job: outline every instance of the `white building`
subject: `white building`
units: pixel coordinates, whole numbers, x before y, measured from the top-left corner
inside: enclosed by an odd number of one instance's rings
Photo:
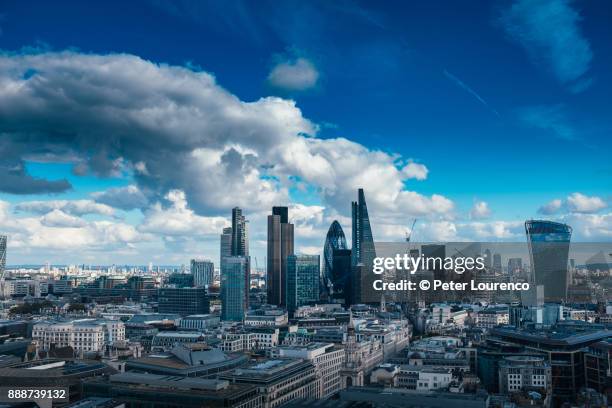
[[[507,308],[500,309],[494,308],[496,309],[487,309],[481,310],[477,312],[475,321],[476,327],[483,328],[492,328],[498,325],[504,325],[509,323],[509,312]]]
[[[71,347],[78,352],[102,352],[105,345],[125,340],[125,327],[122,321],[118,321],[95,319],[82,319],[65,322],[58,322],[52,321],[36,323],[33,327],[32,336],[42,350],[49,350],[53,344],[54,347]]]
[[[343,348],[335,346],[333,343],[311,343],[302,345],[281,346],[271,349],[269,353],[272,358],[286,357],[291,358],[297,358],[310,361],[314,364],[319,384],[316,399],[322,399],[329,398],[343,389],[343,384],[341,380],[340,372],[343,366],[345,357],[345,352]]]

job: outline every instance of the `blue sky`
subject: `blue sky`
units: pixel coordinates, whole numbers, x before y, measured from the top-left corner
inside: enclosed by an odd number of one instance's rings
[[[243,103],[258,104],[264,97],[275,96],[294,103],[305,123],[290,128],[330,142],[324,146],[326,159],[346,152],[333,141],[343,137],[371,152],[383,151],[398,170],[410,163],[426,166],[426,176],[392,176],[403,185],[387,192],[365,184],[363,188],[373,190],[373,218],[380,217],[378,239],[398,239],[413,217],[420,218],[421,238],[520,239],[520,222],[528,218],[546,216],[575,224],[577,238],[609,240],[612,236],[612,217],[609,212],[611,186],[612,78],[612,7],[602,2],[530,1],[488,2],[310,2],[259,2],[139,1],[120,3],[4,1],[0,7],[0,46],[7,61],[0,70],[23,70],[21,82],[31,75],[43,79],[57,57],[65,62],[53,78],[59,81],[80,56],[132,55],[150,63],[212,74],[218,86]],[[121,151],[128,144],[112,125],[103,136],[87,133],[87,123],[78,127],[81,150],[55,140],[76,130],[69,109],[60,115],[16,103],[18,95],[0,102],[0,118],[16,121],[1,129],[7,141],[29,134],[32,152],[18,150],[26,174],[36,179],[67,180],[72,188],[40,189],[26,195],[0,183],[0,198],[13,222],[4,229],[16,236],[15,262],[59,261],[80,262],[74,254],[58,254],[54,246],[36,241],[15,218],[43,218],[50,209],[71,217],[85,217],[86,223],[100,220],[133,227],[133,233],[155,235],[117,240],[96,249],[85,242],[80,247],[92,260],[115,261],[107,253],[116,245],[132,248],[116,257],[126,261],[147,261],[155,253],[178,263],[192,254],[216,258],[215,228],[227,217],[232,201],[227,199],[227,211],[196,194],[193,179],[174,183],[170,173],[151,175],[135,172],[138,153]],[[252,206],[254,252],[262,251],[260,221],[268,204],[280,198],[282,204],[301,205],[294,213],[303,230],[301,246],[305,252],[315,252],[331,219],[338,218],[348,231],[349,197],[341,191],[342,178],[329,180],[316,172],[317,162],[295,166],[293,183],[261,170],[263,166],[279,164],[247,142],[236,158],[250,164],[248,151],[257,156],[256,179],[278,180],[268,200]],[[195,237],[145,225],[156,203],[161,211],[183,205],[166,197],[170,190],[185,191],[185,208],[211,229]],[[14,210],[26,201],[91,200],[116,208],[113,213],[71,213],[59,204],[34,211]],[[140,206],[119,208],[91,195],[135,185],[146,197]],[[387,206],[385,194],[393,196],[400,191],[414,192],[426,201],[418,209],[399,198]],[[79,74],[69,87],[108,82],[106,73]],[[116,164],[111,172],[90,160],[97,150],[88,138],[110,141],[99,145],[105,160]],[[63,218],[47,228],[89,228],[84,224]],[[366,168],[362,177],[346,183],[376,182]],[[222,152],[241,144],[228,135],[228,144],[217,148]],[[17,122],[35,114],[37,125],[28,127]],[[39,60],[14,62],[23,56],[39,55]],[[295,158],[279,166],[290,172]],[[432,197],[440,195],[453,204],[438,203]],[[89,163],[82,172],[74,172],[75,165]],[[122,103],[109,97],[104,103],[109,106]],[[33,82],[40,91],[49,81]],[[189,147],[195,149],[209,145],[201,141]],[[178,105],[172,90],[163,90]],[[278,154],[286,159],[292,148]],[[40,251],[27,251],[34,244]]]

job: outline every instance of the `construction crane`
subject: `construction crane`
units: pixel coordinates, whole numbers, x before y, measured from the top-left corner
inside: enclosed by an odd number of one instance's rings
[[[412,223],[410,230],[411,231],[406,231],[406,242],[409,243],[411,239],[412,234],[414,230],[415,225],[417,221],[417,218],[415,218]]]

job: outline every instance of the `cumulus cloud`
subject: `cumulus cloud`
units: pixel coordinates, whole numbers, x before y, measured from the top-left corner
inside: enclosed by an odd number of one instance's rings
[[[317,125],[306,119],[294,101],[272,97],[245,103],[218,85],[210,74],[183,67],[159,65],[131,55],[120,54],[96,55],[67,51],[32,54],[0,54],[0,78],[4,91],[0,96],[0,131],[6,135],[4,150],[8,156],[33,159],[42,154],[48,160],[71,157],[80,170],[104,176],[126,167],[133,171],[136,186],[150,202],[162,202],[170,190],[181,190],[194,214],[216,216],[227,213],[230,207],[239,206],[250,212],[268,210],[274,204],[290,201],[289,192],[298,180],[320,194],[321,204],[342,214],[349,212],[358,187],[365,187],[369,205],[374,213],[392,217],[412,215],[446,217],[455,208],[451,200],[440,195],[427,196],[405,189],[404,181],[410,178],[426,177],[426,167],[414,163],[398,168],[402,158],[396,155],[370,149],[344,138],[320,139],[316,137]],[[94,195],[98,205],[110,204],[127,209],[143,198],[132,188],[132,192],[113,190]]]
[[[607,207],[606,202],[601,198],[597,196],[588,196],[578,192],[568,195],[565,200],[555,199],[546,204],[538,209],[538,213],[546,215],[550,215],[558,213],[563,209],[571,213],[582,213],[586,214],[591,213],[595,213]]]
[[[476,220],[484,219],[487,218],[491,215],[491,211],[489,207],[488,208],[488,203],[483,201],[479,201],[475,202],[471,210],[470,211],[470,218]]]
[[[429,171],[425,165],[413,162],[409,162],[406,166],[403,167],[402,172],[405,177],[409,179],[424,180],[426,179]]]
[[[163,207],[161,203],[157,203],[145,212],[145,217],[141,225],[138,227],[139,231],[170,236],[189,236],[218,235],[223,228],[229,225],[226,219],[222,217],[205,217],[196,215],[188,206],[184,192],[177,190],[172,190],[165,197],[170,204],[168,207]]]
[[[504,30],[511,40],[521,45],[536,64],[548,67],[560,82],[569,86],[570,90],[577,92],[584,90],[590,85],[591,80],[586,77],[593,55],[589,41],[583,35],[579,25],[582,18],[579,13],[573,8],[570,0],[552,0],[548,1],[532,0],[517,0],[508,8],[503,10],[499,20]]]
[[[146,197],[136,185],[130,185],[128,186],[111,188],[105,191],[93,193],[92,196],[96,202],[107,205],[114,208],[118,208],[124,210],[129,210],[147,207],[148,201]]]
[[[114,215],[114,209],[107,205],[98,203],[91,200],[50,200],[46,201],[27,201],[19,203],[14,207],[17,212],[27,212],[39,214],[45,214],[55,210],[59,210],[67,214],[79,216],[90,214],[95,214],[109,216]]]
[[[151,240],[151,235],[140,233],[133,225],[112,221],[87,221],[83,219],[66,213],[59,209],[51,209],[48,213],[38,216],[29,216],[15,217],[10,210],[10,204],[4,201],[0,201],[0,229],[10,237],[10,245],[11,251],[51,250],[58,253],[63,251],[86,250],[93,251],[100,250],[107,251]]]
[[[567,204],[568,208],[571,212],[586,213],[594,213],[598,211],[607,207],[606,203],[599,197],[595,196],[587,196],[583,194],[576,192],[567,197]]]
[[[558,199],[555,199],[542,206],[538,209],[538,213],[545,215],[549,215],[557,213],[562,207],[562,200]]]
[[[319,77],[319,73],[312,62],[305,58],[296,58],[298,59],[277,63],[268,75],[268,82],[272,85],[276,87],[291,91],[301,91],[306,90],[315,86]]]

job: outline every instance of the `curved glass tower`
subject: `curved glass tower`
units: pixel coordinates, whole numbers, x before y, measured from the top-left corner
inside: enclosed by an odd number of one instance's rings
[[[334,270],[334,251],[345,250],[348,248],[346,238],[341,226],[335,219],[327,232],[323,254],[324,259],[321,280],[322,295],[331,298],[335,294],[344,293],[345,286],[349,277],[345,272],[350,273],[350,268],[348,271]]]
[[[529,249],[533,280],[534,284],[544,286],[544,302],[562,302],[566,300],[568,284],[568,257],[572,228],[565,224],[550,221],[538,220],[530,220],[525,222],[525,227]]]

